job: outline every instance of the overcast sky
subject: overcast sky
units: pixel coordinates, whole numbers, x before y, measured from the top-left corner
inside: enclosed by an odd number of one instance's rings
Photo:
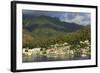
[[[86,25],[91,24],[91,14],[89,13],[84,13],[80,12],[82,13],[76,12],[63,12],[49,11],[43,11],[29,10],[23,10],[22,12],[23,14],[27,14],[35,16],[45,15],[46,16],[56,17],[60,19],[62,21],[69,22],[73,23],[71,22],[76,23],[82,25]]]

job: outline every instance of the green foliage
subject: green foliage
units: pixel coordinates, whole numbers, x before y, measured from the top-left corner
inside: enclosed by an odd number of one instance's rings
[[[38,17],[33,19],[24,19],[23,22],[23,47],[29,47],[31,49],[35,47],[39,47],[46,48],[50,47],[50,45],[53,45],[58,43],[58,44],[62,43],[67,42],[75,47],[75,45],[79,44],[79,40],[80,41],[88,40],[91,41],[91,35],[90,26],[80,26],[76,24],[72,23],[61,22],[60,20],[56,18],[46,17],[40,16],[42,17]]]

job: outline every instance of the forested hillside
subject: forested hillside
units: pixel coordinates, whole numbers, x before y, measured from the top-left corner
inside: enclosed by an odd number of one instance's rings
[[[84,26],[74,23],[64,22],[59,19],[59,18],[47,16],[42,16],[44,15],[38,16],[31,16],[27,15],[29,16],[25,15],[27,16],[23,16],[23,48],[29,47],[31,49],[37,47],[43,47],[48,48],[49,46],[57,43],[58,44],[62,43],[67,42],[71,44],[75,44],[74,43],[76,44],[80,42],[78,41],[82,41],[89,40],[89,42],[91,38],[90,37],[91,33],[90,35],[90,25],[86,26]]]

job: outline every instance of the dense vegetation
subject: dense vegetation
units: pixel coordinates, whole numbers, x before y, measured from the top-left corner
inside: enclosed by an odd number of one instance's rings
[[[26,48],[27,47],[31,49],[36,47],[40,47],[47,48],[47,50],[50,46],[51,45],[58,44],[62,43],[67,42],[70,44],[74,45],[79,44],[80,40],[81,41],[89,40],[89,42],[91,38],[90,35],[91,35],[90,32],[90,25],[86,26],[79,25],[74,23],[63,22],[61,21],[57,18],[46,16],[38,16],[36,17],[32,16],[34,17],[30,16],[32,17],[23,16],[23,48]]]

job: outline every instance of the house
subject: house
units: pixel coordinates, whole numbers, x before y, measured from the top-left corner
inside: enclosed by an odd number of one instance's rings
[[[80,56],[85,57],[87,56],[87,49],[82,49],[82,55]]]
[[[62,46],[67,46],[69,44],[66,42],[62,44],[64,45]]]
[[[32,50],[33,54],[39,54],[41,49],[42,48],[33,48]]]
[[[32,55],[32,50],[33,49],[23,48],[22,52],[23,54],[28,56]]]
[[[57,53],[56,49],[52,48],[50,49],[49,49],[45,52],[48,54],[56,54]]]
[[[69,53],[72,55],[74,55],[74,51],[72,50],[71,49]]]

